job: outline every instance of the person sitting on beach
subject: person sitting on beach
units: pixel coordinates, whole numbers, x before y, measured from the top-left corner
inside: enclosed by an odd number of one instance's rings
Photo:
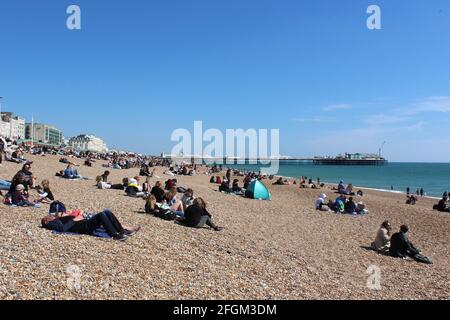
[[[111,184],[108,183],[104,181],[102,176],[97,176],[96,179],[96,185],[98,189],[111,189]]]
[[[90,167],[92,167],[93,163],[89,158],[85,160],[84,165]]]
[[[345,195],[341,194],[338,198],[336,198],[334,205],[334,211],[337,213],[345,213],[345,205],[347,201],[347,199]]]
[[[210,183],[215,184],[216,183],[216,179],[215,176],[211,176],[210,181]]]
[[[361,215],[369,214],[369,212],[366,208],[366,206],[364,202],[358,202],[356,209],[356,214]]]
[[[138,176],[135,177],[128,180],[128,185],[125,191],[126,195],[132,197],[144,197],[145,195],[143,191],[142,190],[142,186],[139,185],[140,177]]]
[[[228,181],[224,180],[226,181],[223,181],[221,185],[219,187],[219,191],[225,193],[232,193],[232,190]]]
[[[412,194],[408,196],[407,197],[406,204],[412,205],[416,205],[417,201],[418,201],[418,197],[416,195]]]
[[[222,184],[222,180],[220,176],[217,176],[215,180],[215,183],[221,185]]]
[[[346,189],[343,183],[343,181],[340,181],[339,186],[338,184],[337,190],[339,194],[343,194],[345,193],[345,189]]]
[[[67,179],[79,179],[82,177],[77,173],[79,172],[75,169],[73,164],[71,163],[69,163],[69,164],[65,170],[64,171],[64,175],[63,177]]]
[[[29,163],[25,163],[22,168],[23,169],[16,174],[22,174],[25,176],[25,180],[30,188],[34,188],[36,179],[31,171],[31,164]]]
[[[308,187],[311,189],[318,189],[317,185],[315,184],[314,183],[312,179],[309,179],[308,183]]]
[[[351,196],[345,204],[344,209],[345,213],[349,214],[356,215],[356,208],[357,206],[352,197]]]
[[[19,148],[18,148],[11,153],[11,157],[9,160],[10,162],[19,163],[17,164],[23,163],[28,161],[24,158],[22,150]]]
[[[355,194],[353,191],[353,186],[354,185],[350,184],[346,187],[345,192],[344,194],[352,196],[356,195]]]
[[[161,188],[162,184],[160,181],[157,181],[151,191],[151,194],[154,195],[157,201],[157,202],[161,203],[164,199],[165,191]]]
[[[150,176],[147,176],[146,180],[143,184],[142,189],[143,192],[147,194],[147,195],[151,193],[152,187],[151,180]]]
[[[50,184],[49,180],[46,179],[42,181],[40,186],[37,187],[37,190],[39,194],[40,198],[38,201],[39,202],[46,203],[48,204],[56,200],[50,188]]]
[[[64,215],[61,217],[47,216],[41,220],[43,228],[53,231],[66,233],[68,232],[92,236],[98,228],[103,227],[109,235],[115,240],[124,241],[129,237],[137,233],[140,229],[140,227],[134,228],[128,228],[123,226],[111,211],[106,210],[98,214],[87,220],[83,218],[83,216],[74,217],[69,215]]]
[[[207,206],[205,202],[202,198],[195,198],[193,205],[189,206],[186,211],[183,219],[181,223],[189,227],[196,228],[202,228],[206,225],[210,227],[216,231],[221,231],[223,228],[217,226],[213,223],[211,214],[207,211],[206,206]]]
[[[184,213],[184,209],[182,201],[177,198],[177,190],[174,186],[164,195],[164,199],[163,203],[167,204],[170,208],[170,210],[180,216]]]
[[[445,195],[446,196],[442,198],[437,205],[434,206],[434,209],[438,210],[440,212],[450,212],[450,208],[447,204],[448,200],[447,196]]]
[[[398,233],[394,234],[391,239],[391,244],[389,252],[391,257],[406,259],[411,258],[417,261],[430,264],[432,263],[430,259],[422,255],[420,250],[415,247],[409,240],[407,235],[409,231],[409,226],[403,225]]]
[[[276,182],[273,183],[273,185],[285,185],[285,184],[282,177],[279,177]]]
[[[183,206],[185,212],[189,206],[193,205],[193,203],[195,199],[194,195],[194,191],[190,188],[186,190],[181,199]]]
[[[20,207],[31,207],[38,208],[41,206],[35,202],[29,201],[28,196],[24,194],[25,188],[23,185],[20,184],[16,186],[15,191],[11,193],[11,197],[12,205]]]
[[[19,185],[25,186],[24,187],[24,192],[22,192],[26,195],[28,195],[29,189],[29,185],[25,175],[23,172],[18,172],[13,178],[11,184],[10,183],[10,188],[8,193],[12,194],[12,193],[16,191],[16,187]]]
[[[391,233],[392,229],[391,225],[389,221],[385,221],[381,226],[378,232],[375,240],[371,245],[372,249],[382,254],[388,254],[390,249]]]
[[[106,170],[101,176],[103,182],[108,183],[108,179],[110,174],[110,171]]]
[[[170,179],[166,181],[165,185],[165,189],[168,190],[172,189],[172,188],[176,187],[178,182],[177,179]]]
[[[358,190],[357,195],[361,197],[365,196],[364,195],[363,191],[362,190]]]
[[[242,188],[239,187],[239,181],[238,179],[234,179],[233,183],[232,184],[232,191],[236,194],[243,194],[243,192]]]
[[[304,177],[302,177],[300,181],[300,188],[307,188],[307,186],[306,181]]]
[[[151,175],[150,170],[148,165],[145,165],[141,167],[139,175],[141,176],[145,176],[149,177]]]
[[[327,195],[325,194],[323,194],[319,196],[319,197],[315,202],[315,206],[316,210],[321,211],[327,212],[331,210],[327,203],[326,204]]]
[[[146,213],[158,216],[162,213],[163,210],[158,206],[157,201],[154,195],[150,195],[146,198],[145,211]]]

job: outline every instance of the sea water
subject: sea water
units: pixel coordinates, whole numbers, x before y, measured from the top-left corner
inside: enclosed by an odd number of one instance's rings
[[[334,183],[338,183],[342,181],[347,184],[351,183],[355,186],[369,188],[392,191],[405,192],[408,186],[413,194],[418,189],[423,188],[426,195],[434,197],[441,197],[444,191],[450,191],[450,163],[390,163],[385,166],[338,166],[316,165],[304,162],[285,162],[281,161],[278,175],[298,179],[302,176],[307,177],[316,181],[319,177],[321,182]],[[229,167],[254,171],[264,171],[264,166],[254,165],[229,165]]]

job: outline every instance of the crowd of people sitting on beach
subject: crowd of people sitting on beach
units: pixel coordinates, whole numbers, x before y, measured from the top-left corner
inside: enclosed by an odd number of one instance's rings
[[[332,199],[328,199],[326,194],[322,194],[315,200],[315,206],[316,210],[326,212],[334,212],[339,214],[362,215],[368,214],[369,212],[364,202],[360,201],[361,202],[356,202],[352,196],[347,198],[347,195],[341,194],[333,201]]]
[[[136,176],[132,178],[123,178],[122,183],[114,185],[109,183],[108,179],[110,172],[106,171],[96,178],[96,186],[100,189],[111,189],[124,190],[126,195],[132,197],[145,199],[145,212],[165,220],[174,221],[180,224],[195,228],[202,228],[207,225],[217,232],[223,229],[214,224],[211,214],[206,210],[206,202],[201,198],[194,198],[194,190],[177,186],[178,180],[172,178],[167,180],[164,185],[161,181],[157,181],[152,186],[152,176],[145,176],[145,182],[141,184],[141,176]],[[183,195],[180,199],[178,196],[179,193]],[[184,169],[179,173],[184,175]]]
[[[83,159],[85,166],[91,167],[99,160],[107,161],[106,169],[139,169],[139,175],[129,178],[123,178],[122,183],[114,184],[109,181],[111,170],[106,170],[95,179],[95,186],[99,189],[123,190],[127,196],[145,199],[145,212],[159,218],[194,228],[202,228],[207,226],[217,231],[223,230],[215,224],[203,198],[194,196],[194,190],[178,186],[178,181],[174,176],[191,176],[197,174],[197,166],[193,164],[173,164],[164,159],[150,158],[132,154],[106,154],[78,153],[61,149],[50,148],[37,151],[22,145],[12,144],[4,139],[0,139],[0,164],[4,159],[18,164],[22,164],[22,168],[14,176],[11,181],[0,180],[0,190],[8,192],[4,195],[4,203],[11,206],[40,208],[43,204],[50,205],[49,215],[40,221],[44,228],[60,233],[73,233],[93,235],[101,228],[106,235],[121,242],[139,231],[139,227],[134,228],[123,226],[111,211],[106,210],[97,214],[83,212],[79,210],[67,210],[62,202],[57,201],[51,189],[49,179],[43,179],[39,185],[31,170],[34,163],[25,159],[26,152],[39,155],[56,154],[65,156],[59,160],[67,166],[55,175],[68,180],[85,179],[79,173],[73,159]],[[274,180],[274,176],[252,171],[227,169],[225,176],[217,175],[223,171],[222,165],[208,167],[206,174],[211,175],[210,182],[219,185],[219,191],[232,194],[243,195],[253,180]],[[355,193],[352,184],[345,185],[342,180],[334,190],[340,195],[334,200],[328,200],[327,194],[321,194],[315,203],[316,210],[355,215],[364,215],[369,213],[364,202],[355,201],[356,196],[362,197],[364,193],[360,190]],[[387,222],[382,227],[372,247],[380,252],[388,252],[393,256],[402,257],[409,256],[417,260],[426,261],[407,239],[407,227],[403,225],[399,234],[391,237]],[[316,182],[306,177],[300,177],[299,188],[319,189],[325,186],[318,177]],[[437,211],[450,212],[449,195],[447,191],[435,207]],[[164,173],[172,177],[162,183],[156,172],[156,166],[164,166],[168,169]],[[290,180],[279,176],[273,185],[291,185]],[[239,179],[233,179],[233,175],[243,178],[241,188]],[[415,200],[409,195],[411,202]],[[153,185],[152,180],[157,180]]]

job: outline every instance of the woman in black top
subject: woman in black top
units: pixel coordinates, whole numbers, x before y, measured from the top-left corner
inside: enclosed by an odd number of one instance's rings
[[[151,192],[151,194],[155,196],[157,202],[163,202],[164,198],[165,192],[161,187],[161,183],[159,180],[152,189]]]
[[[111,211],[107,210],[98,214],[88,220],[81,220],[77,219],[72,216],[63,216],[58,218],[50,216],[45,217],[42,221],[42,227],[43,227],[49,230],[60,232],[68,232],[89,235],[93,235],[96,229],[103,227],[110,236],[115,240],[124,241],[129,236],[133,235],[141,229],[139,228],[124,228]]]
[[[185,218],[183,222],[186,226],[196,228],[202,228],[206,225],[212,228],[216,231],[220,231],[223,229],[215,225],[212,220],[212,217],[206,209],[206,204],[202,198],[195,198],[193,205],[188,207],[185,213]]]

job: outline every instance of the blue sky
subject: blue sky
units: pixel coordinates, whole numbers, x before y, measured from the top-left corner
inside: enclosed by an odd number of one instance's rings
[[[29,119],[33,113],[37,121],[53,124],[63,129],[65,137],[85,132],[100,135],[111,146],[147,153],[169,152],[175,143],[169,141],[173,130],[179,128],[193,129],[193,120],[203,120],[205,128],[280,128],[281,154],[297,156],[332,155],[342,152],[376,152],[383,141],[388,141],[383,152],[391,161],[419,161],[450,162],[449,134],[450,116],[450,2],[446,0],[395,1],[331,0],[302,1],[298,0],[144,0],[112,1],[94,0],[50,1],[0,0],[0,96],[4,96],[3,109],[12,111]],[[66,27],[66,8],[71,4],[80,5],[82,12],[82,31],[69,31]],[[366,9],[371,4],[380,5],[382,12],[382,30],[368,30]]]

